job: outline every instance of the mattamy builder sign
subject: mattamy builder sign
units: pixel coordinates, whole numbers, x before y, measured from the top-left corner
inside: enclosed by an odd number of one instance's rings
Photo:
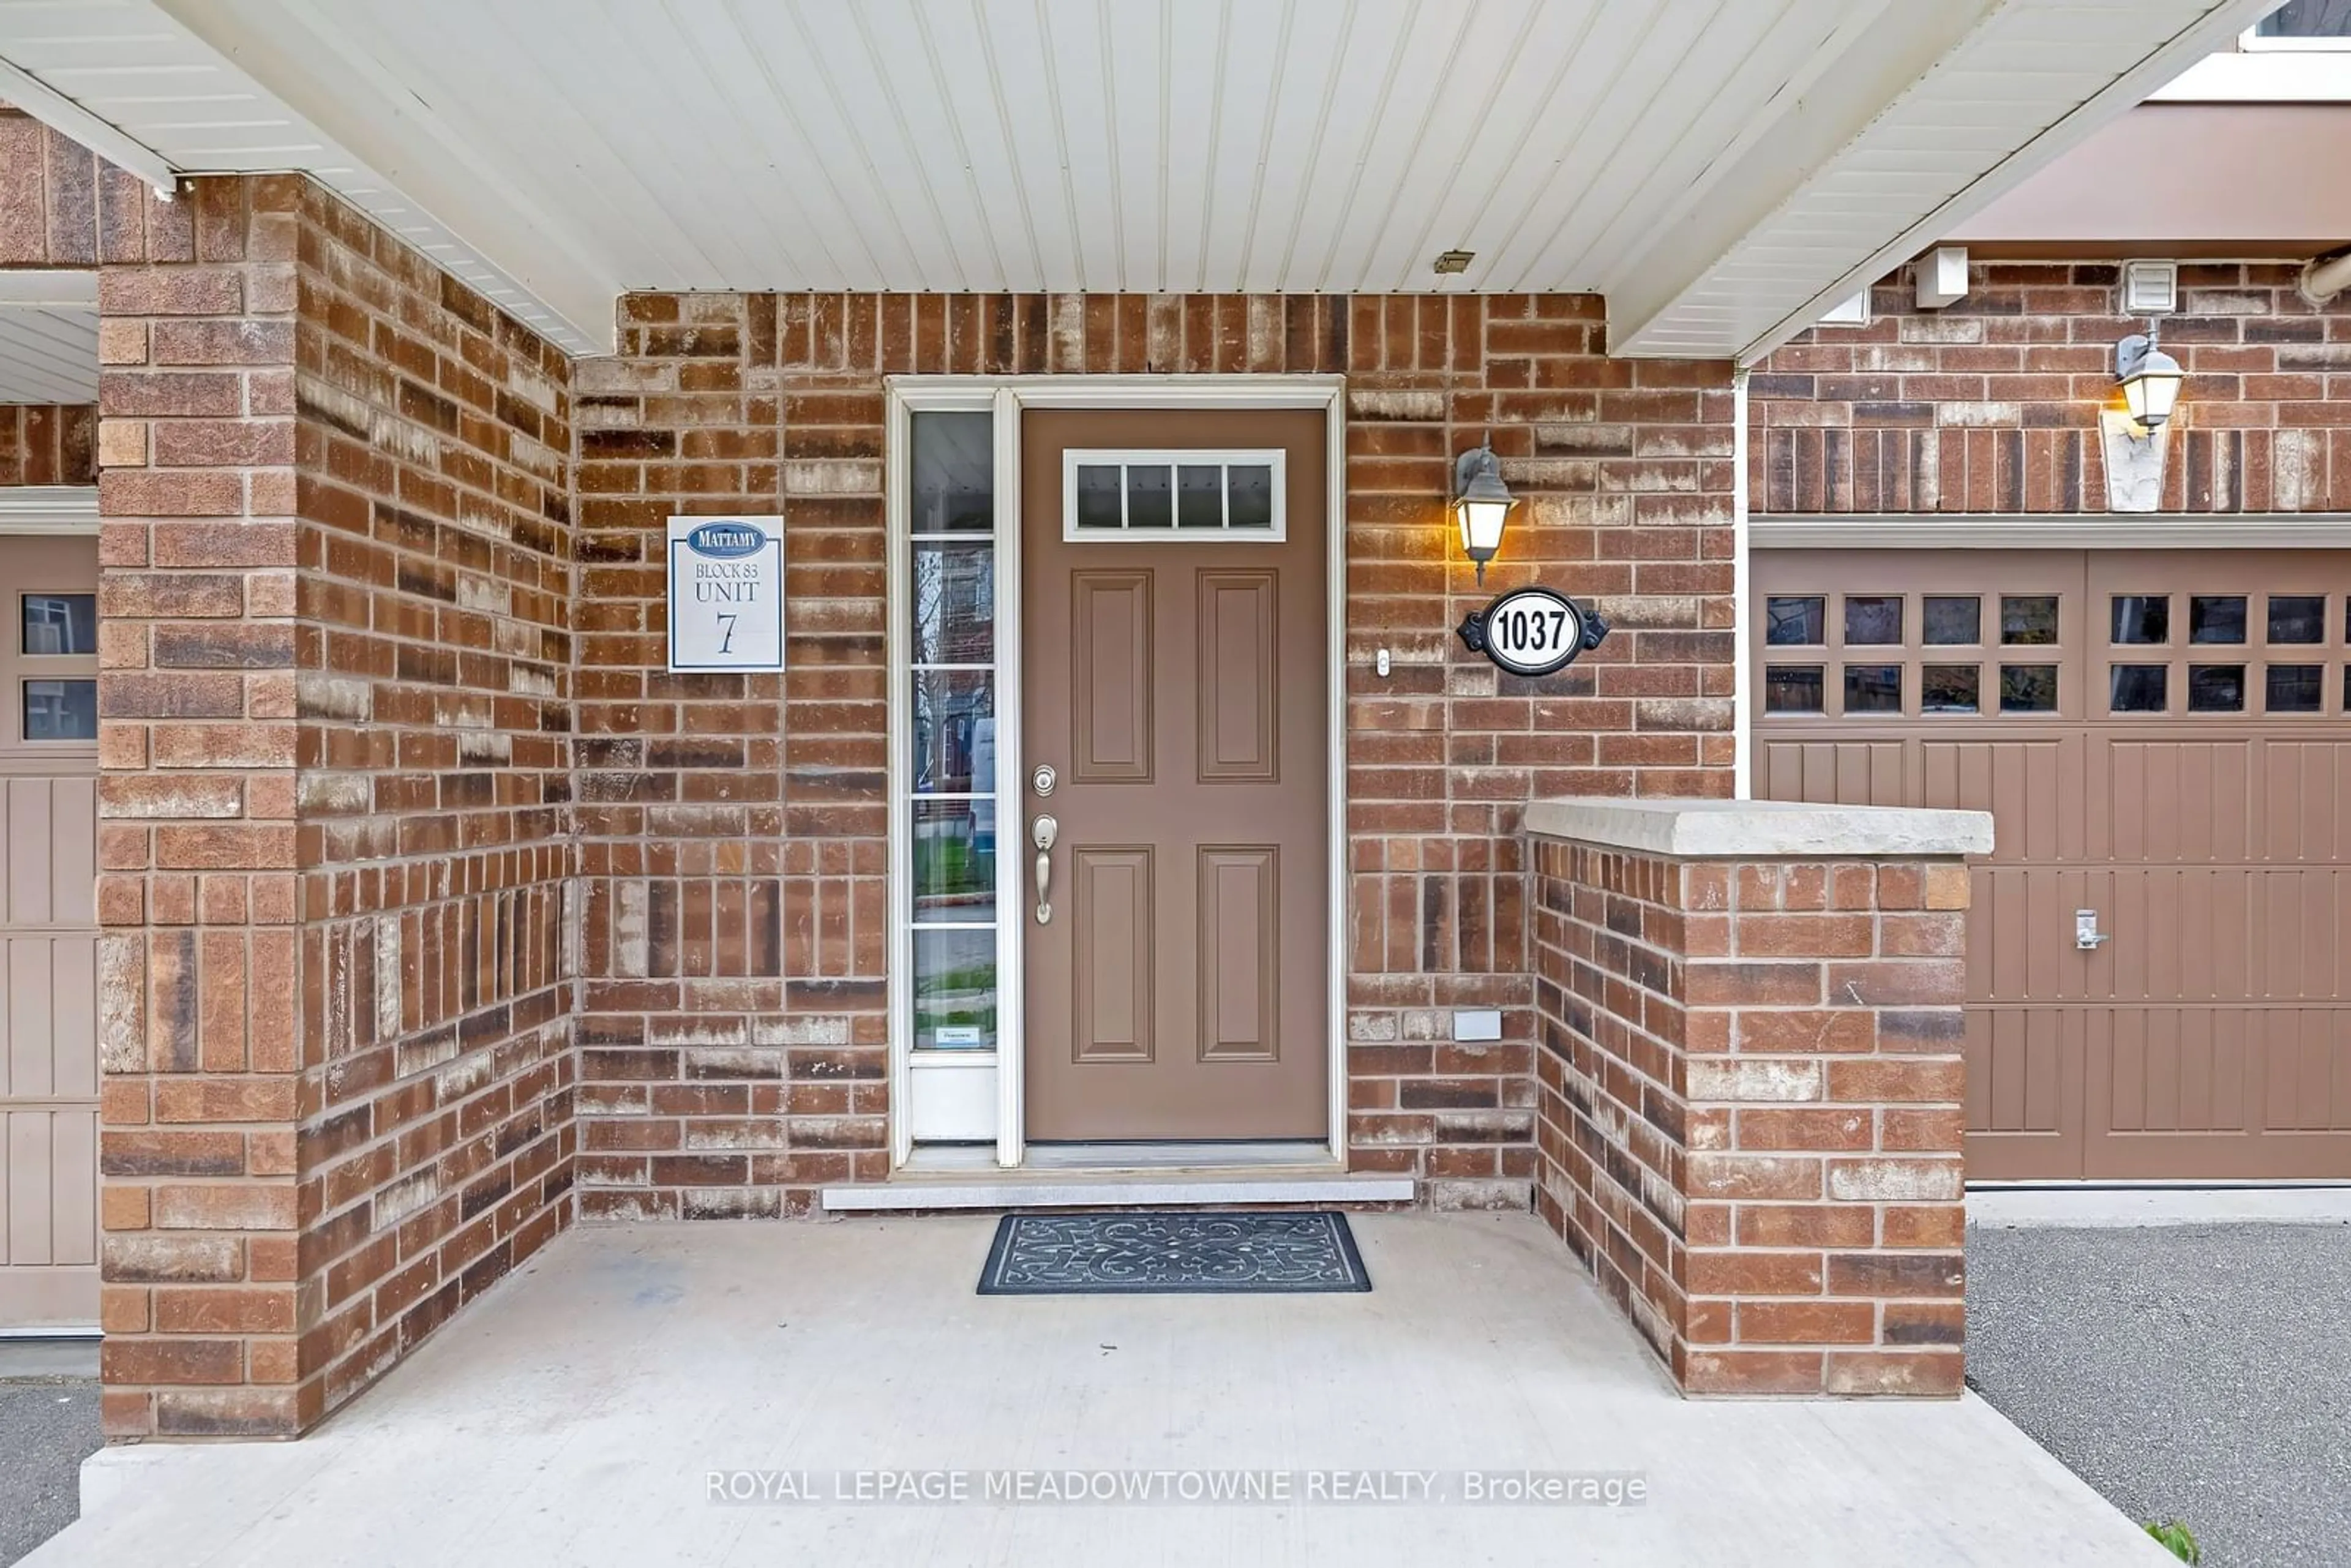
[[[784,668],[783,545],[782,520],[779,517],[671,517],[668,523],[668,669],[672,672],[714,671],[777,672]]]

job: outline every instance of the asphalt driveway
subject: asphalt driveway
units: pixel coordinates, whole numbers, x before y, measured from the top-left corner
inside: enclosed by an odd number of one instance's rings
[[[98,1383],[87,1378],[35,1377],[20,1379],[0,1378],[0,1565],[12,1564],[77,1518],[78,1469],[82,1459],[101,1446]]]
[[[2337,1223],[2167,1226],[2100,1229],[1970,1228],[1968,1242],[1970,1381],[1987,1400],[2133,1519],[2178,1518],[2198,1535],[2209,1568],[2285,1568],[2351,1561],[2351,1350],[2343,1322],[2351,1301],[2351,1227]]]

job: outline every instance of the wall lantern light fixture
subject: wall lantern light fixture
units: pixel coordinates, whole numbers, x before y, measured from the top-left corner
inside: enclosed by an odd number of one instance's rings
[[[2158,346],[2158,323],[2151,321],[2148,332],[2126,336],[2116,345],[2116,375],[2131,418],[2142,433],[2152,434],[2172,416],[2185,375],[2179,362]]]
[[[1454,505],[1464,550],[1476,566],[1478,580],[1482,584],[1484,567],[1498,552],[1508,514],[1518,502],[1501,478],[1499,464],[1489,443],[1462,453],[1457,462]]]

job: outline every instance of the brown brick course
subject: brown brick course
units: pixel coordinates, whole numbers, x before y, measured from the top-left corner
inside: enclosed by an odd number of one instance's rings
[[[1935,944],[1912,928],[1889,947],[1883,905],[1915,904],[1919,887],[1948,887],[1958,862],[1685,862],[1538,838],[1532,934],[1541,1033],[1536,1065],[1540,1122],[1536,1205],[1691,1394],[1958,1394],[1964,1364],[1959,1315],[1916,1311],[1914,1298],[1945,1298],[1956,1309],[1962,1290],[1961,1075],[1955,1032],[1926,1054],[1878,1028],[1891,1008],[1959,1018],[1962,926],[1945,923]]]
[[[1970,294],[1941,310],[1918,309],[1909,267],[1877,284],[1868,327],[1814,327],[1768,356],[1750,378],[1750,501],[1757,513],[2096,513],[2108,509],[2097,411],[2121,405],[2114,386],[2113,345],[2125,333],[2145,330],[2147,319],[2120,314],[2120,262],[1996,261],[1971,264]],[[2161,341],[2189,376],[2171,424],[2160,510],[2195,513],[2341,511],[2351,507],[2351,298],[2313,307],[2295,289],[2300,262],[2180,262],[2179,312],[2162,319]]]

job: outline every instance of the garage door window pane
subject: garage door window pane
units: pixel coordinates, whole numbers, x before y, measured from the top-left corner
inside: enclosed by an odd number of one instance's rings
[[[26,593],[21,600],[21,653],[35,656],[91,655],[97,652],[96,638],[95,594],[85,593]]]
[[[2160,664],[2115,664],[2110,670],[2110,709],[2115,713],[2165,712],[2168,706],[2168,666]]]
[[[1771,596],[1767,601],[1767,622],[1766,641],[1768,645],[1821,646],[1825,641],[1825,598],[1816,596]]]
[[[2266,711],[2273,713],[2315,713],[2321,711],[2323,703],[2323,666],[2314,664],[2289,665],[2272,664],[2266,670]]]
[[[1980,600],[1974,596],[1927,596],[1923,601],[1923,642],[1931,645],[1971,645],[1979,643],[1980,628]]]
[[[2193,595],[2189,602],[2189,642],[2197,643],[2243,643],[2247,638],[2247,599],[2241,595]]]
[[[1844,666],[1844,713],[1849,714],[1898,714],[1901,710],[1901,664],[1874,664]]]
[[[1921,669],[1921,712],[1937,713],[1974,713],[1980,709],[1980,666],[1974,665],[1928,665]]]
[[[2168,639],[2169,595],[2116,595],[2112,597],[2111,642],[2116,644],[2164,644]]]
[[[1767,713],[1817,714],[1823,712],[1823,669],[1817,665],[1773,665],[1767,668],[1763,707]]]
[[[2057,708],[2057,667],[2053,665],[2021,665],[2002,664],[2001,671],[2001,708],[2003,713],[2054,713]]]
[[[2325,599],[2316,595],[2272,595],[2268,601],[2268,641],[2273,643],[2295,644],[2321,643],[2325,641]]]
[[[97,738],[96,681],[92,679],[73,680],[35,680],[23,683],[22,697],[23,734],[26,741],[89,741]]]
[[[2189,672],[2188,691],[2188,707],[2190,712],[2241,712],[2244,706],[2246,666],[2240,664],[2224,665],[2191,665]]]
[[[2059,598],[2053,595],[2003,595],[2001,601],[2001,643],[2009,645],[2051,645],[2059,641]]]
[[[1903,640],[1903,600],[1895,596],[1848,596],[1844,601],[1844,641],[1849,645],[1899,645]]]

